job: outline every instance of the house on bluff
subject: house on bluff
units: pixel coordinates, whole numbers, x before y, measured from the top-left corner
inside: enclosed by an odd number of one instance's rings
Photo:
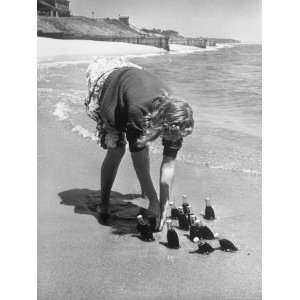
[[[72,14],[70,12],[69,5],[70,1],[64,0],[37,0],[37,12],[39,16],[43,16],[62,17],[68,17]]]

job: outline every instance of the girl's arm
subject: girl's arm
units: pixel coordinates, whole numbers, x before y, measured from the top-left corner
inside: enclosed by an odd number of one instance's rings
[[[164,155],[163,158],[160,169],[160,199],[161,219],[159,228],[160,232],[163,228],[167,215],[167,210],[168,202],[170,198],[171,190],[173,183],[175,175],[175,164],[176,158]]]

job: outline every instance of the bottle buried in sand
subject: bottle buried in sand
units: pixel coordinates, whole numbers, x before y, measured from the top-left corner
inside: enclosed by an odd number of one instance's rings
[[[171,219],[175,220],[176,219],[178,218],[178,210],[175,205],[173,201],[171,202],[169,202],[169,203],[171,210]]]
[[[178,249],[180,247],[179,242],[179,238],[177,232],[174,230],[171,218],[166,221],[167,225],[167,244],[169,248]]]
[[[238,250],[238,248],[230,241],[226,239],[219,239],[220,246],[220,250],[227,252],[234,252]]]
[[[180,229],[183,230],[187,230],[185,231],[189,230],[189,223],[187,217],[184,213],[182,208],[178,208],[178,224]]]
[[[211,205],[211,201],[209,197],[205,198],[205,213],[204,218],[208,220],[214,220],[215,218],[215,214],[214,210]]]
[[[201,239],[203,239],[212,240],[216,238],[216,236],[210,228],[202,223],[200,220],[196,220],[195,225],[196,223],[197,230],[196,228],[197,236]]]
[[[211,253],[215,250],[209,243],[205,242],[206,243],[200,242],[199,241],[198,248],[196,251],[196,252],[201,254],[205,254],[207,255]]]
[[[198,249],[194,251],[190,252],[191,253],[195,253],[204,254],[208,255],[209,254],[215,250],[216,249],[212,247],[209,243],[205,242],[201,242],[199,238],[197,237],[196,236],[193,240],[194,243],[198,244]]]
[[[152,230],[150,225],[146,223],[142,215],[138,215],[137,218],[138,223],[136,228],[137,230],[140,234],[142,240],[147,241],[153,241],[155,240],[153,236]]]

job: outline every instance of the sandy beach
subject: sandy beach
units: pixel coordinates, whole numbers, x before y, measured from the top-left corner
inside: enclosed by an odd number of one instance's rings
[[[123,299],[200,299],[208,300],[222,299],[261,299],[261,176],[255,176],[244,173],[202,167],[178,161],[173,195],[178,202],[182,194],[186,194],[195,213],[199,216],[204,210],[204,198],[209,194],[218,218],[214,221],[207,221],[208,225],[221,236],[232,240],[240,250],[234,254],[216,251],[210,255],[190,254],[197,247],[185,236],[186,232],[178,230],[182,247],[178,250],[172,250],[159,243],[166,241],[166,230],[155,234],[155,241],[150,243],[144,242],[134,236],[135,222],[131,219],[140,207],[145,207],[148,203],[139,197],[139,188],[128,151],[123,159],[114,186],[111,200],[115,210],[113,221],[107,226],[99,224],[94,215],[86,207],[87,203],[99,200],[100,166],[105,153],[93,140],[83,138],[71,130],[70,124],[61,122],[41,104],[38,113],[38,300],[63,299],[102,299],[106,300]],[[60,56],[68,57],[69,53],[87,56],[96,55],[142,55],[149,54],[149,47],[134,45],[118,45],[106,42],[80,41],[64,41],[38,38],[38,59]],[[151,154],[153,178],[157,188],[161,154]],[[152,54],[157,54],[164,50],[151,47]],[[218,247],[218,241],[211,241],[212,246]]]
[[[166,50],[150,46],[130,44],[118,42],[105,42],[101,41],[79,40],[63,40],[38,37],[37,42],[38,60],[41,61],[55,57],[63,57],[67,58],[71,56],[83,56],[90,59],[94,56],[120,56],[118,55],[133,57],[159,55],[167,52]],[[182,52],[186,53],[198,51],[202,51],[203,50],[192,46],[186,46],[171,44],[170,47],[170,51],[179,53]]]

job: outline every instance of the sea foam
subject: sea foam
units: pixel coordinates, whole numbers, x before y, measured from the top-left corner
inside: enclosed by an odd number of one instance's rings
[[[94,133],[91,133],[90,131],[83,127],[79,125],[77,125],[72,128],[72,132],[74,132],[83,137],[84,138],[90,139],[94,141],[97,141],[98,140]]]
[[[66,104],[62,102],[58,102],[55,106],[55,111],[54,109],[53,115],[57,116],[59,120],[65,120],[69,118],[69,115],[70,109]]]

